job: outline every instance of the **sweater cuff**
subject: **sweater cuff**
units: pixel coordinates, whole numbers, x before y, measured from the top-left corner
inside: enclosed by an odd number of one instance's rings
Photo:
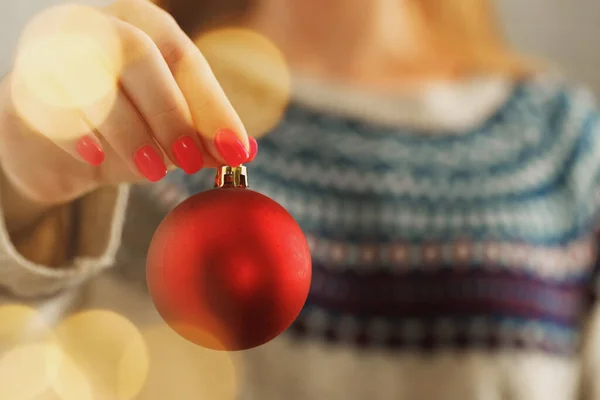
[[[0,286],[16,296],[24,298],[42,297],[52,295],[64,289],[78,285],[105,269],[113,265],[120,245],[129,194],[129,185],[123,184],[116,187],[109,187],[98,190],[85,196],[72,204],[76,209],[74,248],[75,255],[64,265],[53,267],[37,264],[23,257],[15,247],[9,236],[5,223],[3,209],[0,203]]]

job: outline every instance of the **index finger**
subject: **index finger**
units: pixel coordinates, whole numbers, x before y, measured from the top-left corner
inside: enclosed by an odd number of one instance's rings
[[[222,89],[206,60],[192,40],[184,33],[169,14],[155,5],[145,0],[125,0],[116,2],[104,9],[116,17],[144,31],[156,44],[169,67],[188,104],[194,125],[201,137],[205,149],[216,159],[230,165],[237,165],[247,161],[250,155],[250,141],[243,123]]]

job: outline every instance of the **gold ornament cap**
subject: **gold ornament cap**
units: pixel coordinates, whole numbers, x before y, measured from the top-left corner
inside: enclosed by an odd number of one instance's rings
[[[247,168],[242,165],[237,166],[222,166],[217,168],[214,187],[217,188],[247,188],[248,186]]]

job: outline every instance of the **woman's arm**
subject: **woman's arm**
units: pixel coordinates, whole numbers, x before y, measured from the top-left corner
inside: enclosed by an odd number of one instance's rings
[[[199,50],[167,13],[145,0],[120,0],[101,10],[75,5],[65,5],[46,10],[31,21],[22,35],[14,68],[0,86],[0,165],[2,174],[0,184],[0,284],[21,295],[48,294],[78,282],[112,263],[119,242],[129,183],[146,179],[154,182],[164,178],[168,166],[175,166],[193,174],[204,166],[244,163],[249,157],[249,139],[242,123]],[[74,43],[81,43],[77,51],[69,50]],[[73,40],[62,43],[70,34]],[[98,95],[89,99],[89,93]]]

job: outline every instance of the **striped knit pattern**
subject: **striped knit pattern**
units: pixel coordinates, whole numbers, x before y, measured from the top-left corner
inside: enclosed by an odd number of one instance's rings
[[[597,257],[595,228],[598,211],[600,160],[600,129],[593,99],[584,91],[558,81],[534,80],[519,84],[505,105],[485,123],[467,132],[432,132],[378,125],[368,121],[322,113],[299,104],[292,104],[280,126],[260,141],[260,154],[250,167],[251,186],[282,204],[295,216],[306,234],[313,254],[313,282],[306,307],[288,333],[299,338],[350,343],[360,347],[381,346],[403,349],[475,348],[523,348],[567,356],[577,350],[582,322],[594,293],[595,265]],[[163,193],[174,205],[180,198],[174,187],[192,193],[212,187],[213,171],[205,171],[190,177],[180,173],[172,174]]]

